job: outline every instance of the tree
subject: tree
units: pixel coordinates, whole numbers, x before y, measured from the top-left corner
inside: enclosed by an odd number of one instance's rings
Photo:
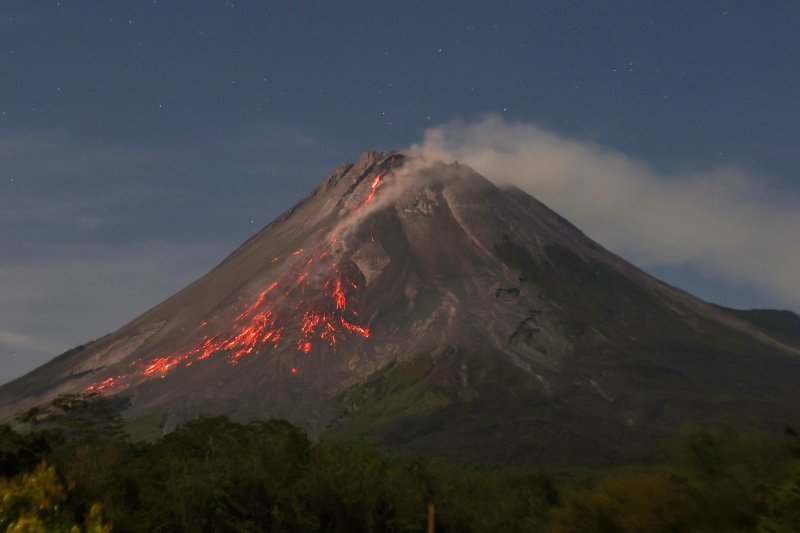
[[[42,461],[33,472],[21,474],[11,479],[0,478],[0,530],[36,533],[42,532],[65,533],[111,533],[111,526],[103,522],[101,504],[92,504],[81,528],[75,520],[74,514],[66,503],[68,494],[58,478],[54,467]]]

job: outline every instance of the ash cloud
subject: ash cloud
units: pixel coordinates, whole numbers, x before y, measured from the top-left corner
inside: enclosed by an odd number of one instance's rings
[[[719,166],[708,171],[668,174],[657,171],[647,164],[612,148],[550,132],[534,124],[507,122],[494,114],[473,122],[456,121],[426,131],[422,142],[409,148],[409,154],[428,159],[458,160],[467,164],[499,185],[514,185],[533,195],[575,223],[598,242],[645,268],[687,267],[701,271],[732,286],[751,285],[776,304],[800,310],[800,241],[797,236],[800,220],[800,194],[771,185],[768,180],[733,166]]]

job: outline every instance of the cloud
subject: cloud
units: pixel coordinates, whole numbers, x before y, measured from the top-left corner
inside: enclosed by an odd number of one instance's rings
[[[44,342],[25,334],[21,334],[9,331],[0,330],[0,344],[4,345],[13,349],[20,349],[36,351],[49,352],[53,353],[56,349],[53,344]]]
[[[733,166],[721,166],[707,171],[670,174],[658,172],[644,162],[593,142],[565,137],[528,123],[510,123],[492,114],[474,122],[455,121],[426,131],[423,142],[409,148],[410,153],[427,157],[462,161],[501,185],[514,185],[528,192],[574,222],[598,242],[645,268],[669,266],[691,267],[725,280],[731,284],[750,284],[782,305],[800,308],[800,239],[796,236],[800,223],[800,194],[773,186],[765,179]]]
[[[12,257],[0,263],[0,300],[4,304],[0,309],[0,384],[64,351],[113,331],[206,273],[230,251],[231,244],[226,241],[199,241],[191,245],[162,241],[142,241],[115,246],[101,245],[50,245],[38,255]]]

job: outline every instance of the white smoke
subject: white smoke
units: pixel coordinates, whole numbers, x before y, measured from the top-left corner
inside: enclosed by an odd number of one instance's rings
[[[430,160],[418,152],[417,157],[409,158],[400,166],[382,171],[367,177],[361,182],[347,205],[342,211],[343,215],[337,225],[325,235],[329,241],[334,235],[343,243],[349,239],[373,213],[377,212],[396,202],[408,191],[425,184],[425,172],[432,164],[441,160]],[[371,185],[376,176],[382,177],[375,195],[369,202],[364,202],[370,193]],[[392,179],[386,179],[390,174]]]
[[[690,266],[734,284],[751,284],[780,304],[800,309],[800,194],[769,187],[765,180],[734,167],[719,167],[707,172],[670,175],[658,172],[646,164],[613,149],[590,142],[564,137],[528,123],[511,123],[491,114],[476,122],[455,121],[426,131],[423,142],[410,148],[408,153],[428,159],[460,160],[497,183],[514,185],[533,195],[572,221],[598,242],[644,267],[665,266]]]

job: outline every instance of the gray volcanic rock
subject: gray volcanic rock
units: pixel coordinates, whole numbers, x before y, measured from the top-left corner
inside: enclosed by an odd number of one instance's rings
[[[689,422],[766,428],[799,422],[800,338],[783,314],[779,332],[769,327],[770,313],[746,314],[710,305],[659,281],[607,251],[535,199],[518,189],[501,189],[467,167],[368,151],[354,164],[341,165],[306,198],[246,242],[211,272],[116,332],[63,355],[0,389],[0,416],[5,418],[69,392],[126,396],[128,419],[159,415],[163,430],[202,414],[225,414],[241,420],[283,417],[318,435],[326,431],[346,437],[368,437],[401,449],[484,462],[597,463],[646,458]]]

